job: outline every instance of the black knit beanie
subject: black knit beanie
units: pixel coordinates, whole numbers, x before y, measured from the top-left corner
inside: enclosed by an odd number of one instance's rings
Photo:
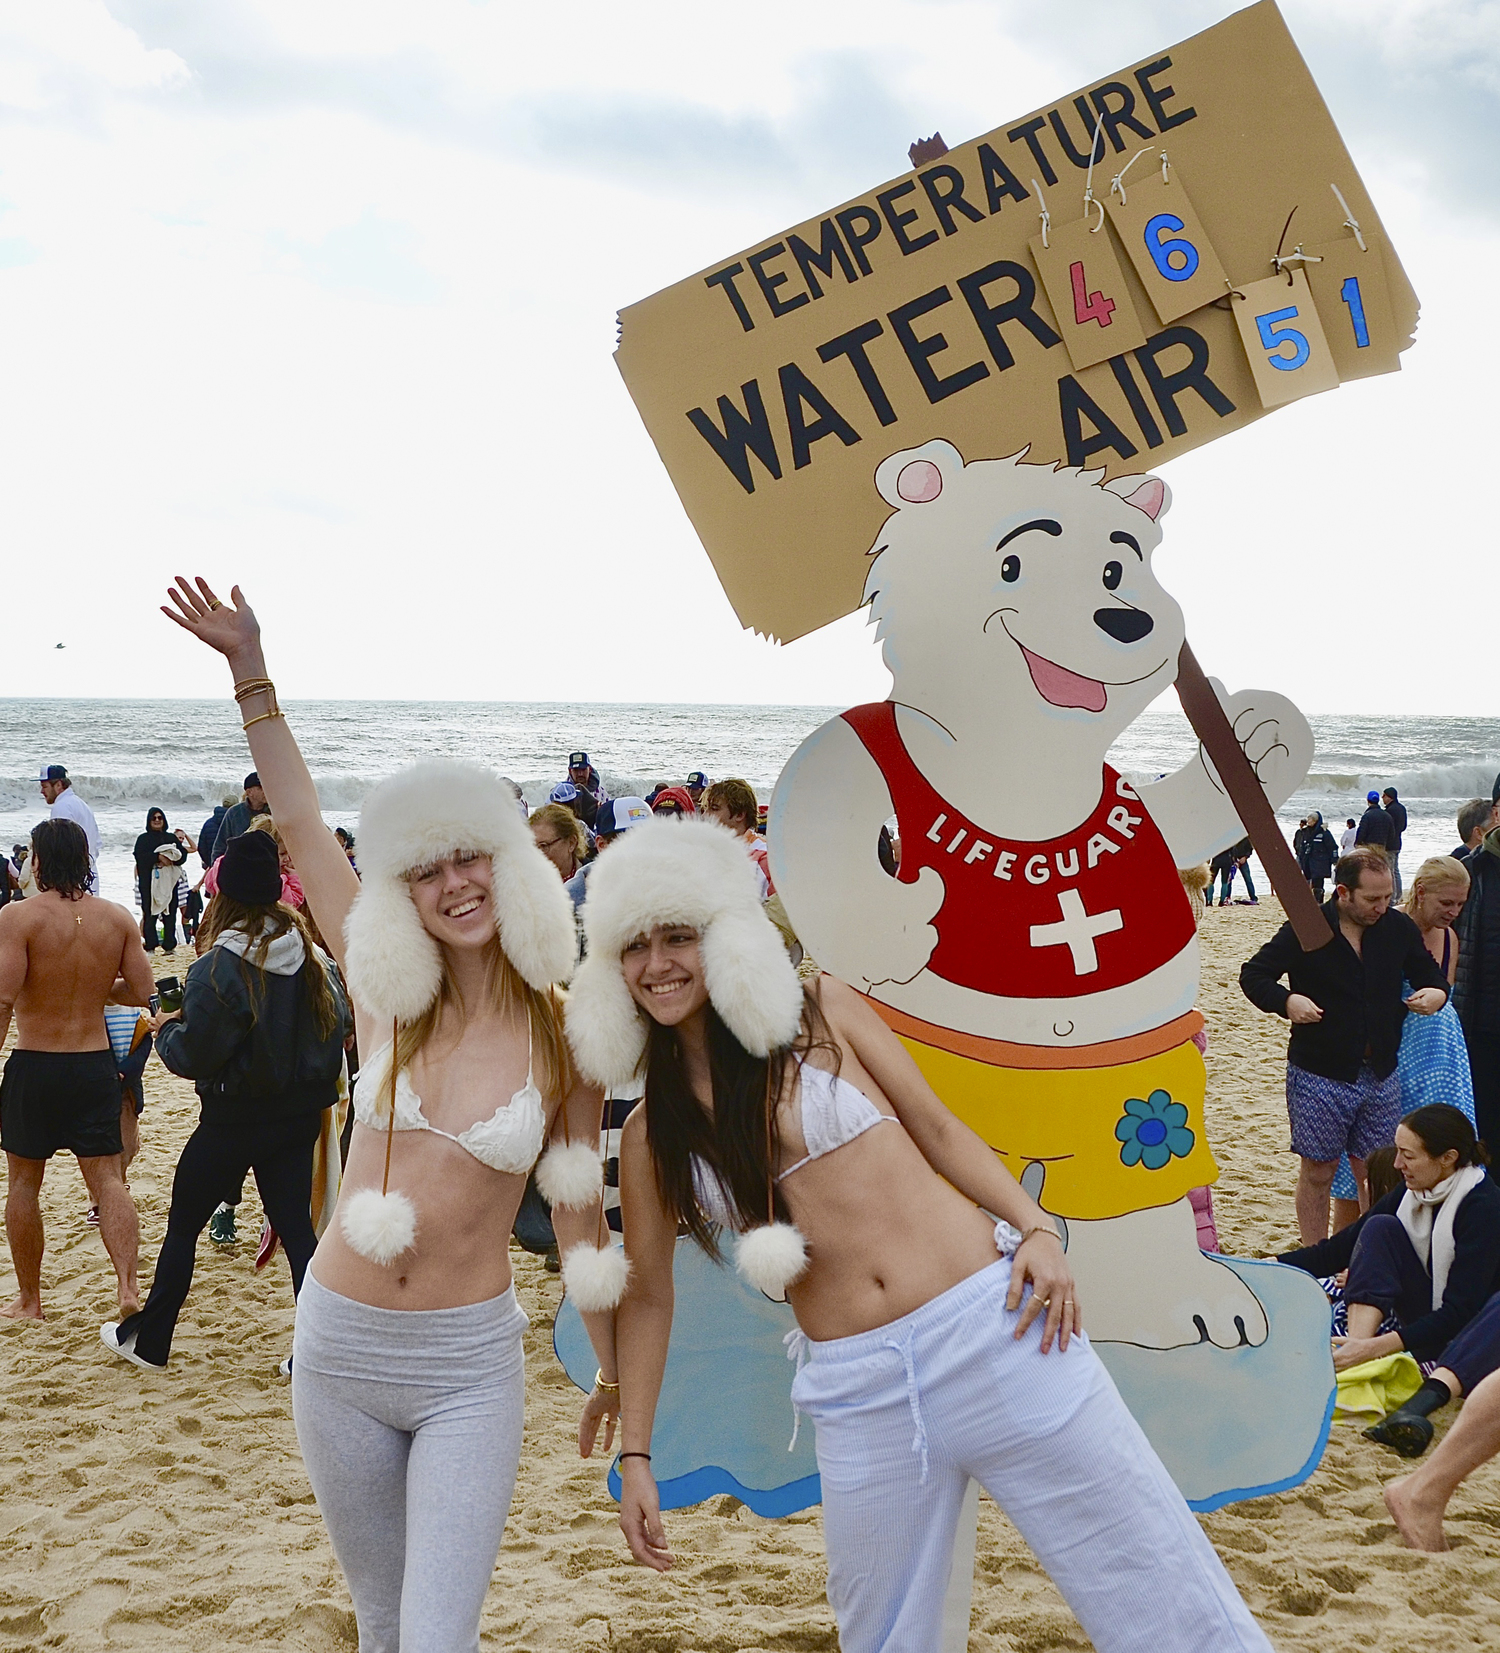
[[[231,841],[218,866],[218,889],[231,899],[248,906],[269,905],[281,900],[282,882],[278,846],[269,833],[253,830],[242,834]]]

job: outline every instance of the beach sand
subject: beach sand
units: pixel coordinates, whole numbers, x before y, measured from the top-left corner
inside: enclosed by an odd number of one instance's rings
[[[97,1342],[98,1323],[114,1317],[112,1278],[97,1231],[84,1226],[85,1191],[72,1160],[58,1159],[44,1187],[46,1325],[0,1323],[0,1649],[353,1649],[354,1619],[299,1459],[286,1384],[275,1372],[292,1339],[292,1298],[283,1258],[257,1276],[252,1263],[259,1215],[252,1192],[241,1209],[239,1246],[221,1251],[204,1239],[168,1375],[149,1375],[113,1359]],[[836,1638],[825,1598],[819,1513],[765,1522],[727,1498],[667,1517],[678,1569],[663,1579],[630,1565],[599,1463],[580,1463],[572,1441],[581,1400],[551,1355],[551,1327],[560,1289],[535,1260],[515,1252],[518,1295],[531,1320],[526,1441],[514,1506],[483,1621],[482,1646],[497,1649],[617,1649],[627,1653],[836,1650]],[[1402,1653],[1500,1645],[1500,1463],[1475,1475],[1450,1506],[1448,1554],[1427,1556],[1403,1549],[1379,1497],[1382,1484],[1402,1472],[1400,1461],[1339,1423],[1319,1471],[1301,1488],[1204,1517],[1204,1525],[1275,1647],[1321,1653]],[[1223,1174],[1214,1195],[1222,1245],[1237,1255],[1264,1255],[1294,1238],[1283,1091],[1285,1025],[1255,1012],[1237,991],[1237,965],[1280,921],[1270,901],[1205,916],[1202,1006],[1210,1024],[1209,1126]],[[983,1501],[970,1648],[991,1653],[1087,1648],[1089,1643],[1008,1522]],[[131,1174],[142,1217],[142,1275],[147,1282],[164,1227],[174,1160],[196,1117],[195,1097],[151,1059],[141,1157]],[[6,1259],[0,1289],[14,1291]]]

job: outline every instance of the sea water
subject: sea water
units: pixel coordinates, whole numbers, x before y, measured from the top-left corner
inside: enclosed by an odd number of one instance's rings
[[[836,707],[437,702],[324,701],[288,703],[286,710],[317,785],[328,824],[354,826],[367,788],[412,758],[449,754],[483,762],[514,778],[534,806],[565,776],[569,752],[586,749],[611,794],[644,793],[659,781],[680,784],[690,770],[746,779],[766,801],[784,763],[805,736],[841,709]],[[238,796],[251,759],[232,701],[0,700],[0,849],[22,840],[47,811],[36,782],[44,764],[63,763],[100,822],[103,894],[134,904],[132,846],[152,806],[195,836],[216,802]],[[1278,813],[1288,836],[1309,809],[1320,809],[1335,837],[1364,810],[1366,790],[1394,785],[1410,812],[1401,865],[1409,878],[1425,855],[1449,852],[1457,842],[1455,815],[1469,797],[1490,795],[1500,768],[1500,724],[1495,718],[1312,716],[1317,753],[1307,782]],[[1138,719],[1115,746],[1110,762],[1135,781],[1146,782],[1196,759],[1197,742],[1181,713],[1152,711]]]

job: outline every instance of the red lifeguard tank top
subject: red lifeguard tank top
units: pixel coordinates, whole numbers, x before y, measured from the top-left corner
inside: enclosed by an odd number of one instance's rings
[[[950,983],[993,995],[1016,998],[1058,998],[1092,994],[1138,980],[1173,959],[1195,935],[1192,911],[1166,842],[1134,790],[1107,764],[1103,766],[1101,796],[1089,817],[1071,832],[1042,842],[1013,841],[981,828],[940,797],[914,764],[899,734],[894,703],[887,701],[853,708],[843,714],[882,772],[894,803],[900,831],[899,881],[913,884],[924,866],[936,867],[944,880],[945,899],[932,921],[940,938],[927,968]]]

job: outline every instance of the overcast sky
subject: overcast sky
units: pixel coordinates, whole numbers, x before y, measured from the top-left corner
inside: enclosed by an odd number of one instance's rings
[[[1071,5],[816,0],[768,11],[711,3],[525,5],[503,0],[0,0],[0,535],[6,572],[0,695],[218,695],[224,675],[153,607],[175,570],[240,581],[262,614],[283,696],[855,703],[888,689],[862,614],[782,649],[741,632],[611,362],[618,308],[904,169],[907,143],[938,128],[954,144],[1207,26],[1236,8],[1209,0],[1077,0]],[[1494,503],[1500,183],[1493,161],[1500,87],[1500,6],[1456,0],[1294,0],[1283,7],[1422,300],[1422,324],[1403,371],[1303,402],[1162,468],[1176,495],[1157,566],[1183,605],[1199,660],[1232,686],[1274,686],[1311,711],[1497,712]]]

